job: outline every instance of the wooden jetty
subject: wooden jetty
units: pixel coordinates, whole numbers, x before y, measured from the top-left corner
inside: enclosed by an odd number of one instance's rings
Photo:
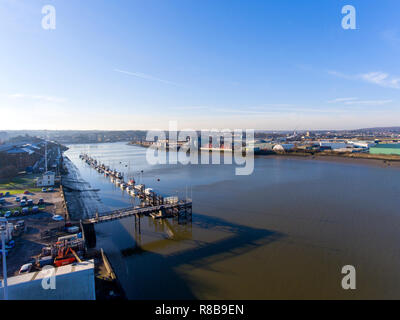
[[[178,221],[192,221],[192,199],[181,200],[177,197],[172,196],[168,197],[164,197],[155,193],[151,188],[146,188],[144,184],[136,185],[134,178],[125,183],[123,173],[112,169],[108,166],[99,162],[93,158],[86,154],[81,154],[80,158],[100,173],[110,178],[111,182],[119,186],[122,190],[126,190],[128,194],[141,200],[140,206],[131,207],[123,209],[119,209],[99,215],[97,212],[94,217],[81,221],[84,226],[90,225],[92,229],[95,224],[103,223],[132,216],[135,217],[135,227],[137,223],[140,232],[140,217],[145,216],[149,216],[155,219],[174,218],[178,218]],[[88,234],[93,232],[88,229]],[[95,239],[91,242],[95,243]]]
[[[101,174],[104,174],[105,177],[109,177],[112,183],[124,190],[132,197],[136,197],[142,200],[142,206],[157,206],[162,205],[168,203],[168,205],[171,201],[178,202],[177,197],[168,197],[164,199],[164,197],[155,193],[151,188],[146,188],[145,184],[136,185],[134,178],[127,182],[124,181],[124,173],[112,169],[108,166],[104,164],[99,162],[93,158],[86,154],[81,154],[80,158],[90,166],[92,167]]]

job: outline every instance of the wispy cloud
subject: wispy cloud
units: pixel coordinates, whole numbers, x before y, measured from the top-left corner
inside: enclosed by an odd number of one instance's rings
[[[354,75],[350,75],[335,71],[328,71],[328,73],[334,76],[345,79],[352,80],[362,80],[362,81],[378,85],[382,87],[397,89],[400,89],[400,77],[394,76],[384,72],[372,72]]]
[[[179,110],[201,110],[210,109],[210,107],[206,106],[181,106],[177,107],[173,107],[172,109]]]
[[[383,105],[388,104],[394,101],[392,100],[359,100],[355,101],[349,101],[345,102],[345,104],[350,105]]]
[[[66,99],[64,98],[56,97],[52,96],[40,95],[33,95],[17,93],[16,94],[12,94],[8,95],[8,98],[15,99],[22,99],[35,100],[43,102],[60,103],[66,102]]]
[[[294,106],[292,107],[266,107],[265,109],[261,109],[257,107],[257,110],[251,110],[254,108],[250,107],[241,109],[227,108],[215,108],[212,110],[219,112],[235,114],[250,115],[266,115],[283,113],[287,114],[290,113],[294,114],[303,113],[313,114],[314,113],[335,113],[341,110],[332,109],[318,108],[308,107]]]
[[[386,87],[391,88],[400,89],[400,78],[391,76],[389,74],[381,72],[369,72],[371,73],[362,74],[361,77],[364,81],[382,86],[382,87]]]
[[[354,97],[350,97],[352,98],[339,98],[332,100],[328,101],[328,103],[334,103],[349,102],[356,100],[358,100],[358,98]]]
[[[119,72],[120,73],[125,74],[139,78],[149,80],[155,81],[171,85],[177,86],[181,86],[183,85],[174,82],[158,78],[151,75],[146,74],[137,72],[132,72],[118,69],[114,69],[115,72]]]
[[[339,98],[332,100],[328,101],[328,103],[335,104],[355,105],[384,105],[393,102],[393,100],[387,100],[389,99],[383,100],[362,100],[358,98],[354,97],[350,97],[352,98]]]

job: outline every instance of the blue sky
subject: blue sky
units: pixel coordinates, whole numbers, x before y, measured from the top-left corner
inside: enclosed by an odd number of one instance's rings
[[[338,129],[400,125],[400,2],[396,0],[309,0],[249,1],[227,0],[126,0],[44,1],[0,0],[0,107],[2,119],[0,129],[167,129],[169,120],[177,120],[180,128],[244,128],[281,130],[320,129]],[[343,5],[352,4],[357,9],[357,30],[344,30],[341,25]],[[44,30],[41,25],[43,5],[52,4],[56,10],[56,30]]]

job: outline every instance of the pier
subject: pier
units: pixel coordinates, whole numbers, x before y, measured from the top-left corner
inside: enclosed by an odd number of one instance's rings
[[[83,221],[86,224],[97,224],[107,222],[132,216],[139,218],[143,216],[149,216],[154,219],[175,218],[189,220],[191,221],[192,215],[192,200],[190,199],[181,200],[176,197],[164,197],[157,194],[150,188],[146,188],[144,184],[140,184],[136,185],[134,178],[125,183],[123,173],[116,170],[113,170],[108,166],[99,162],[93,158],[86,154],[81,154],[80,158],[97,171],[105,176],[110,178],[110,181],[123,190],[126,190],[130,196],[139,198],[141,201],[140,205],[123,209],[119,209],[101,214],[96,213],[95,217],[90,218]]]
[[[86,154],[82,154],[78,157],[89,165],[95,170],[106,177],[110,178],[111,183],[112,183],[119,187],[127,192],[130,196],[139,198],[142,201],[141,206],[157,206],[165,204],[173,204],[179,201],[177,197],[164,197],[155,193],[152,188],[148,188],[143,184],[136,184],[136,182],[133,178],[128,181],[124,181],[124,173],[112,169],[108,166],[99,162],[95,159]]]
[[[93,224],[97,224],[107,222],[124,218],[132,216],[139,217],[146,216],[150,216],[155,219],[162,218],[180,218],[191,219],[192,211],[192,200],[182,200],[177,203],[173,204],[168,204],[155,206],[141,207],[137,206],[132,208],[119,209],[106,213],[98,214],[94,217],[89,219],[84,220],[85,223]]]

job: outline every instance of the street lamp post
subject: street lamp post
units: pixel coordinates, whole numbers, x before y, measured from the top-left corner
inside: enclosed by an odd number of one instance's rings
[[[2,244],[2,252],[3,272],[3,280],[4,296],[4,300],[8,300],[8,295],[7,276],[6,256],[5,245],[5,233],[7,230],[7,219],[3,217],[0,217],[0,228]]]

